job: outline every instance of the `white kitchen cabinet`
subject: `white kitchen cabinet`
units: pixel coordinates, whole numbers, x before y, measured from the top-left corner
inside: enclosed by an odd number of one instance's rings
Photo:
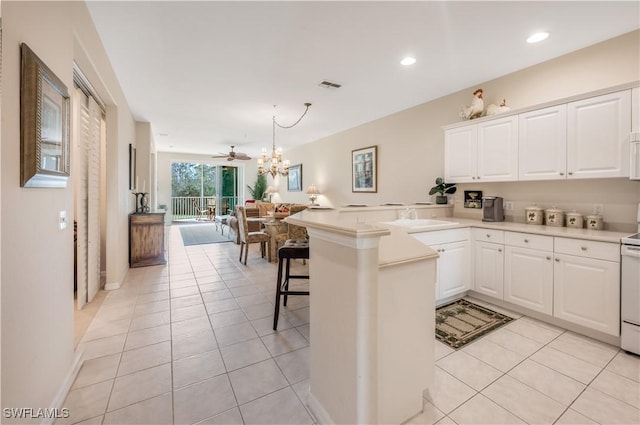
[[[477,127],[474,125],[467,126],[446,130],[445,135],[445,170],[444,174],[445,182],[452,183],[458,183],[475,181],[477,176]]]
[[[413,237],[437,251],[439,255],[437,262],[436,293],[436,302],[457,295],[466,291],[470,288],[471,278],[470,231],[467,227],[463,229],[456,229],[416,233],[412,234]]]
[[[519,133],[518,152],[518,179],[523,181],[532,180],[541,180],[564,179],[566,175],[567,109],[566,104],[542,109],[520,114],[518,128]]]
[[[490,243],[476,240],[474,246],[474,258],[475,268],[473,289],[477,292],[502,300],[503,296],[504,270],[504,245],[495,243]]]
[[[468,240],[462,241],[430,246],[440,254],[437,263],[436,301],[451,297],[462,293],[468,290],[470,286],[470,245]]]
[[[545,314],[553,314],[553,252],[514,246],[505,246],[505,255],[504,300]]]
[[[631,89],[568,103],[567,108],[567,178],[584,178],[629,177],[629,139],[631,131]]]
[[[478,124],[472,124],[451,129],[445,131],[445,182],[456,183],[482,181],[492,182],[497,181],[517,181],[517,142],[518,138],[517,129],[517,115],[503,118],[486,121]]]
[[[630,146],[630,179],[635,180],[640,180],[640,88],[632,88],[632,107],[631,105],[632,112],[632,142]]]
[[[493,182],[498,181],[516,181],[518,177],[518,120],[517,116],[510,116],[477,124],[478,131],[477,140],[478,145],[477,150],[478,159],[477,166],[477,180]]]
[[[565,238],[555,238],[554,287],[554,316],[571,322],[615,336],[619,336],[620,316],[620,249],[618,244]]]

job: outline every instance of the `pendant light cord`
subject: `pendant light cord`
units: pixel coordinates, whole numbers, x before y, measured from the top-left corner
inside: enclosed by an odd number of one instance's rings
[[[284,129],[288,129],[293,127],[297,125],[304,117],[307,113],[309,108],[311,105],[311,103],[306,103],[304,104],[306,108],[306,109],[297,121],[291,125],[287,126],[282,125],[277,122],[275,118],[275,110],[274,112],[273,119],[273,123],[279,127]],[[275,104],[274,106],[274,111],[275,109]],[[275,127],[274,129],[274,134],[275,132]]]

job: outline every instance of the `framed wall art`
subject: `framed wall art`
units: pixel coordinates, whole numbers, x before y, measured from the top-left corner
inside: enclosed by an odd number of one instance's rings
[[[287,190],[293,192],[298,191],[302,191],[302,164],[298,164],[289,167],[289,170],[287,178]]]
[[[369,147],[358,149],[352,151],[352,192],[369,192],[373,193],[377,192],[377,145]]]
[[[21,43],[21,76],[20,99],[21,128],[20,133],[20,153],[21,157],[20,170],[20,187],[34,187],[63,188],[67,186],[67,180],[70,175],[70,143],[69,138],[70,116],[70,99],[66,87],[26,44]]]

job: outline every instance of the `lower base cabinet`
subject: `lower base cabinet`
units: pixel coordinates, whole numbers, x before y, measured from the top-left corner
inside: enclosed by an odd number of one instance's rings
[[[469,289],[470,275],[470,270],[468,265],[470,264],[470,250],[468,241],[461,241],[433,246],[431,247],[438,252],[440,256],[437,262],[436,300],[443,299],[462,293]]]
[[[615,336],[619,335],[620,319],[620,286],[619,263],[610,261],[560,254],[556,254],[554,268],[554,316],[561,319]]]
[[[475,260],[474,287],[474,291],[499,299],[503,300],[504,268],[504,245],[500,244],[476,241],[474,249]]]
[[[545,314],[553,314],[554,277],[553,262],[553,253],[533,249],[505,246],[505,267],[504,300]]]

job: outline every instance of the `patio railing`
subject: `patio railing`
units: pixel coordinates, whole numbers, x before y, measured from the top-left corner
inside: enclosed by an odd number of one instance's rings
[[[198,217],[198,208],[205,209],[210,205],[216,205],[216,211],[216,215],[225,215],[234,210],[237,203],[237,197],[233,196],[227,196],[223,197],[172,197],[171,207],[172,221],[181,220],[194,219]],[[216,204],[216,198],[219,203]]]

